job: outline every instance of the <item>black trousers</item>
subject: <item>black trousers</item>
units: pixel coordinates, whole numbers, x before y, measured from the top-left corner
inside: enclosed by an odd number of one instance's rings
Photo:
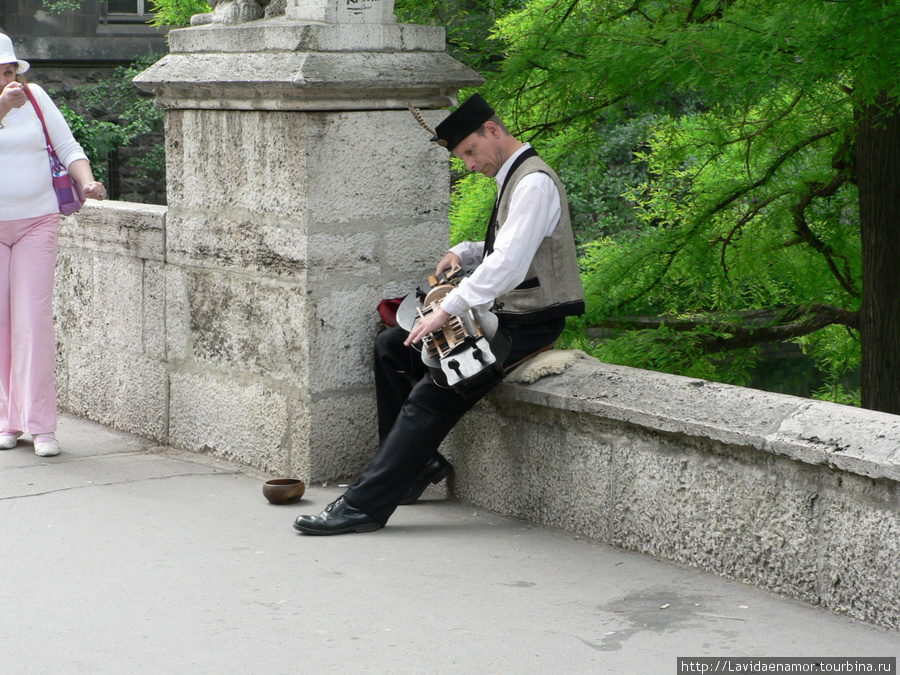
[[[385,524],[420,472],[436,454],[441,443],[455,425],[488,391],[469,398],[464,398],[451,389],[439,386],[433,380],[418,351],[402,345],[408,334],[403,328],[395,327],[378,334],[375,346],[375,377],[379,425],[380,449],[365,471],[344,495],[346,500],[381,523]],[[512,325],[504,327],[511,340],[511,350],[505,364],[512,364],[553,343],[565,327],[565,318],[540,323]]]

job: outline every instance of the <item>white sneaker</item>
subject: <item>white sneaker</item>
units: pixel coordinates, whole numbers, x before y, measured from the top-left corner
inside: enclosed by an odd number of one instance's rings
[[[46,457],[59,455],[61,451],[58,441],[51,435],[47,434],[43,434],[38,437],[48,438],[48,437],[52,439],[48,441],[39,441],[35,439],[34,444],[34,451],[37,456]]]
[[[18,442],[18,439],[22,436],[22,432],[16,432],[14,433],[9,432],[0,434],[0,450],[5,450],[15,448]]]

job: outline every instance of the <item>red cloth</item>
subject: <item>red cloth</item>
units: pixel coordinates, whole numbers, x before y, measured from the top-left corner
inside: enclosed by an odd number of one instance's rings
[[[397,297],[399,298],[387,299],[383,299],[378,305],[377,310],[383,322],[388,326],[392,327],[397,325],[396,317],[397,311],[404,297]]]

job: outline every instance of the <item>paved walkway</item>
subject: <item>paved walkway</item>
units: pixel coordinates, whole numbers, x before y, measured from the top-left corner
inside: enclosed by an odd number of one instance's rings
[[[28,441],[0,454],[0,542],[0,667],[3,673],[265,673],[525,674],[530,673],[676,673],[676,656],[896,656],[900,651],[900,632],[886,630],[700,572],[438,498],[399,509],[388,528],[374,533],[321,538],[301,536],[290,527],[296,514],[317,512],[342,491],[336,487],[312,486],[299,505],[270,506],[261,494],[262,474],[215,459],[182,453],[66,415],[58,432],[64,453],[56,458],[36,458]]]

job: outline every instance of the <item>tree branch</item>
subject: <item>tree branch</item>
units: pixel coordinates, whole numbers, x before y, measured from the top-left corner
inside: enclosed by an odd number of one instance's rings
[[[850,265],[846,258],[838,253],[830,246],[817,237],[810,229],[805,217],[805,210],[815,197],[829,197],[835,194],[839,188],[847,182],[847,177],[840,173],[835,175],[831,182],[826,185],[816,182],[806,183],[809,189],[792,209],[795,230],[800,238],[815,250],[823,255],[829,268],[842,287],[853,297],[860,297],[860,292],[853,286]],[[835,258],[839,258],[843,263],[843,274],[838,268]]]
[[[779,167],[791,157],[810,145],[837,132],[838,128],[832,127],[800,141],[780,155],[767,169],[764,175],[754,183],[737,190],[714,206],[706,213],[706,217],[711,216],[727,207],[733,202],[755,189],[765,184],[775,173]]]
[[[724,14],[724,8],[733,4],[733,0],[721,0],[712,11],[701,17],[695,19],[694,14],[699,5],[701,0],[693,0],[691,7],[685,21],[686,24],[694,23],[699,24],[707,23],[714,20],[721,20]]]
[[[692,23],[693,21],[694,14],[702,0],[692,0],[692,2],[685,20],[685,23]]]
[[[723,237],[719,237],[717,241],[722,244],[720,259],[721,265],[726,278],[728,278],[728,266],[725,258],[728,246],[731,245],[736,236],[742,231],[744,226],[756,217],[760,211],[773,202],[791,193],[784,191],[771,195],[744,214],[727,235]]]
[[[723,333],[728,336],[701,337],[701,343],[708,354],[750,347],[769,342],[782,342],[816,332],[830,325],[841,325],[858,331],[859,325],[859,313],[819,303],[807,305],[761,310],[750,310],[739,313],[739,319],[735,321],[716,314],[703,314],[674,317],[666,316],[611,319],[598,322],[589,327],[635,330],[659,329],[663,327],[680,332],[687,332],[703,329]]]

